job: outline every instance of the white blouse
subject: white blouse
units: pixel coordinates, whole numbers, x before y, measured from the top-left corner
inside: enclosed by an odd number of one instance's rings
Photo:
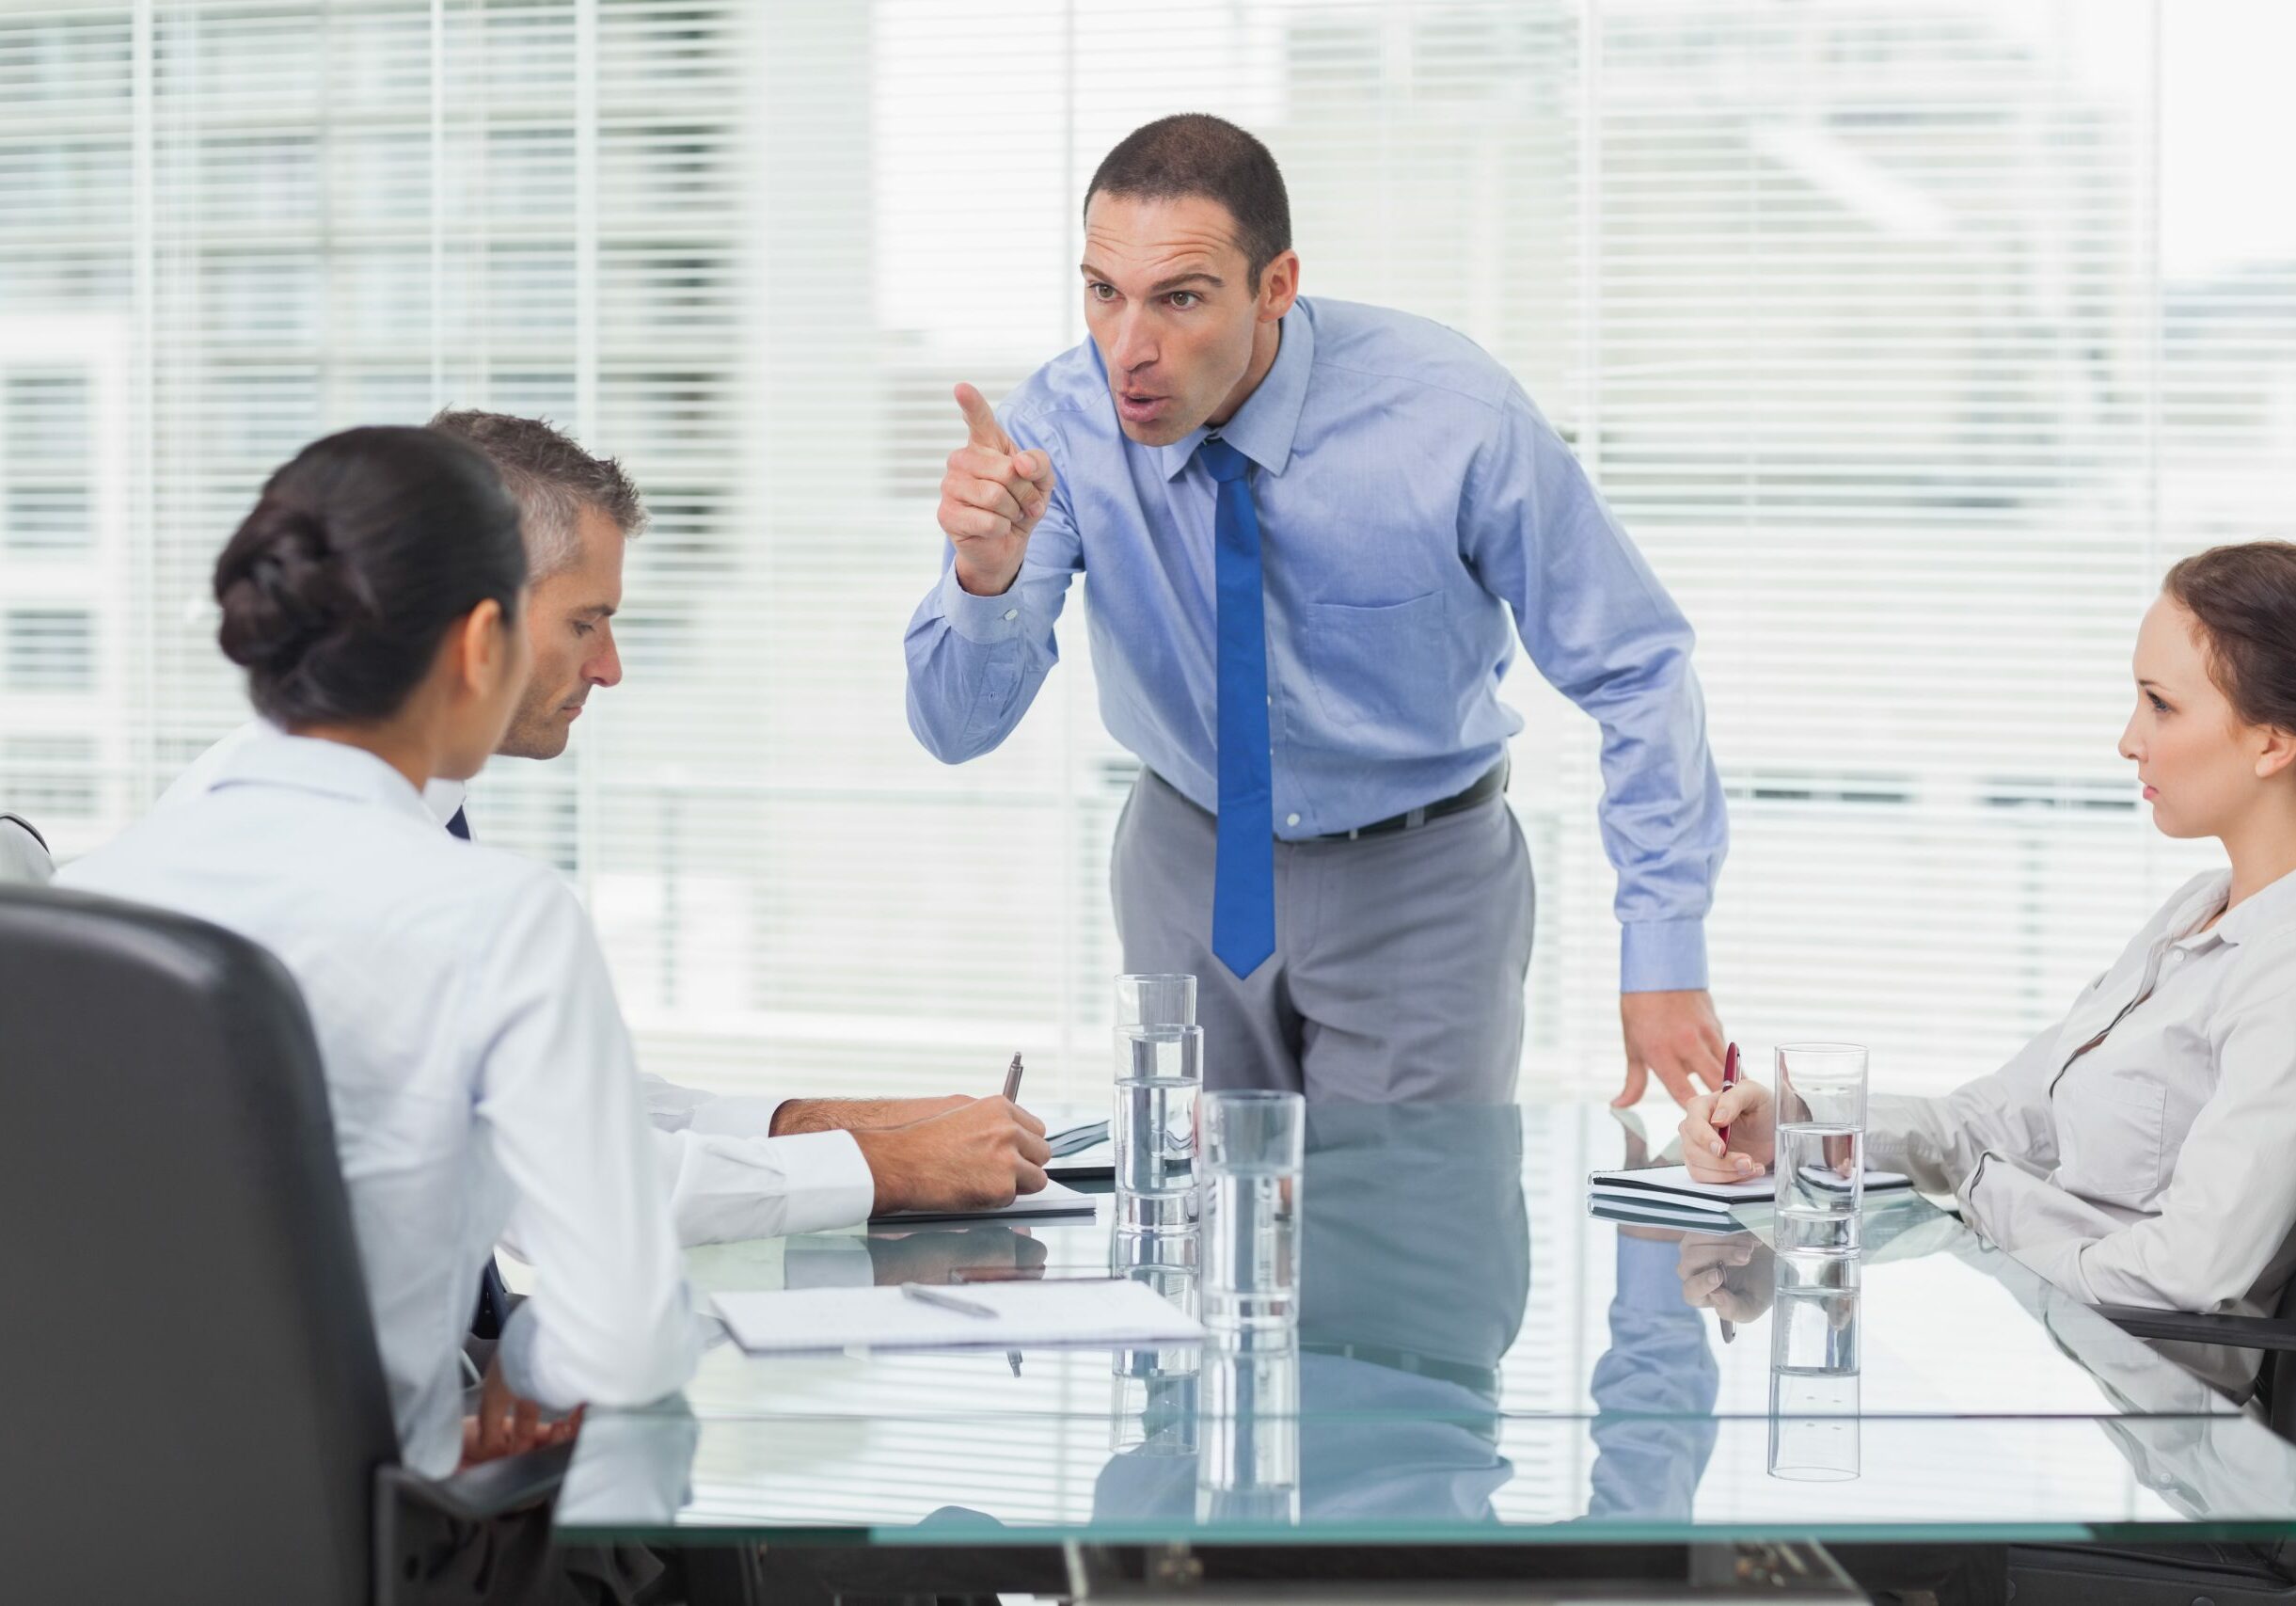
[[[2296,1266],[2296,873],[2279,879],[2200,930],[2226,901],[2229,872],[2198,876],[2177,892],[2058,1022],[2038,1035],[2000,1070],[1939,1099],[1876,1095],[1868,1113],[1870,1163],[1910,1172],[1924,1189],[1956,1192],[1971,1223],[2020,1261],[2081,1300],[2200,1312],[2270,1313]]]
[[[786,1095],[717,1096],[680,1086],[649,1073],[641,1074],[657,1164],[670,1195],[673,1225],[681,1243],[688,1246],[819,1231],[860,1224],[868,1217],[875,1199],[875,1180],[853,1135],[840,1131],[772,1137],[769,1122]],[[166,810],[205,793],[247,744],[283,734],[261,719],[245,723],[210,747],[169,786],[157,806]],[[442,827],[465,804],[465,783],[434,778],[421,793],[424,804]]]
[[[58,875],[61,884],[184,912],[237,931],[273,951],[297,980],[317,1034],[375,1328],[405,1462],[427,1474],[449,1472],[460,1458],[461,1347],[480,1268],[511,1220],[536,1273],[532,1294],[508,1323],[499,1353],[510,1387],[547,1407],[642,1404],[680,1390],[695,1364],[695,1330],[628,1039],[594,934],[577,900],[546,867],[445,834],[411,784],[379,758],[349,745],[264,732],[229,754],[202,793],[154,814]]]

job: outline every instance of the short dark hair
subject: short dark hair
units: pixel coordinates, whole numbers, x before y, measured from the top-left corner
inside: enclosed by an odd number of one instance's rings
[[[481,410],[446,408],[435,415],[426,426],[471,444],[489,458],[527,515],[530,568],[537,580],[572,565],[578,560],[577,523],[582,505],[597,507],[629,538],[641,533],[649,517],[637,487],[616,459],[594,455],[547,421]]]
[[[223,614],[217,639],[226,656],[245,668],[255,708],[276,724],[375,721],[395,713],[424,677],[448,627],[484,600],[495,600],[513,623],[529,571],[518,507],[487,458],[471,446],[433,430],[396,426],[351,429],[314,441],[273,474],[217,560],[212,583]]]
[[[2296,733],[2296,544],[2281,541],[2258,541],[2214,548],[2185,558],[2167,572],[2162,590],[2194,616],[2206,640],[2211,676],[2243,723]]]
[[[1259,138],[1240,127],[1209,114],[1179,114],[1149,122],[1126,136],[1102,159],[1084,197],[1086,214],[1094,196],[1100,193],[1155,199],[1198,196],[1220,202],[1236,221],[1237,244],[1247,259],[1251,290],[1258,292],[1261,274],[1275,259],[1292,246],[1288,193],[1275,157]]]

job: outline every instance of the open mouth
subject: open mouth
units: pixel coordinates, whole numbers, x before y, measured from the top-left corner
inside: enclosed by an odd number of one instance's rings
[[[1158,417],[1169,405],[1169,397],[1132,391],[1117,391],[1115,396],[1121,416],[1129,421],[1137,423],[1149,421]]]

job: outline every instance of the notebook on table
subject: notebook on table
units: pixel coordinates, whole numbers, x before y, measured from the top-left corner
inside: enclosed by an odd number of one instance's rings
[[[1768,1174],[1742,1183],[1710,1184],[1692,1181],[1686,1167],[1675,1165],[1616,1170],[1597,1170],[1589,1176],[1591,1202],[1618,1204],[1646,1211],[1726,1217],[1736,1205],[1771,1202],[1776,1184]],[[1911,1189],[1911,1178],[1900,1173],[1868,1169],[1862,1183],[1867,1195]],[[1816,1168],[1807,1168],[1806,1178],[1813,1185],[1847,1191],[1849,1181]]]
[[[976,1308],[970,1312],[912,1300],[898,1286],[718,1293],[712,1302],[736,1343],[749,1353],[782,1353],[858,1347],[893,1349],[1183,1344],[1201,1338],[1203,1328],[1145,1284],[1126,1279],[975,1283],[943,1291]]]

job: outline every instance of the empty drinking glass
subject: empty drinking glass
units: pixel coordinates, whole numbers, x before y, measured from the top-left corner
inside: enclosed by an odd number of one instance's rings
[[[1271,1091],[1226,1091],[1204,1096],[1201,1202],[1203,1321],[1216,1328],[1245,1328],[1285,1327],[1297,1321],[1305,1105],[1301,1094]]]
[[[1867,1052],[1863,1047],[1837,1042],[1781,1045],[1776,1052],[1775,1246],[1779,1252],[1853,1253],[1860,1246],[1867,1091]]]

